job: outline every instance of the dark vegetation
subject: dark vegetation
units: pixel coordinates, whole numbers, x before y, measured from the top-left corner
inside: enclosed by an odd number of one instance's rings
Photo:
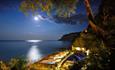
[[[65,35],[59,40],[67,40],[72,41],[72,45],[76,47],[78,46],[81,47],[85,47],[85,48],[90,50],[90,54],[83,60],[76,63],[69,69],[74,70],[78,70],[76,69],[85,70],[115,70],[114,66],[115,64],[115,8],[114,10],[115,5],[115,1],[113,0],[101,0],[101,5],[99,7],[98,15],[97,13],[96,16],[93,16],[90,10],[86,5],[87,14],[89,23],[87,28],[78,34],[79,33],[74,33]],[[1,61],[0,64],[1,69],[0,70],[24,70],[26,65],[25,62],[26,61],[15,61],[15,59],[11,65],[10,66],[7,62],[6,64]],[[62,10],[63,8],[60,9],[60,7],[62,7],[63,2],[61,3],[59,2],[55,3],[54,1],[54,4],[57,8],[57,4],[60,5],[57,9],[59,10],[58,13],[59,15],[59,17],[62,16],[63,13],[64,11]],[[42,9],[47,12],[49,12],[50,9],[47,9],[48,8],[50,8],[50,6],[48,3],[48,7],[46,7],[46,9]],[[70,3],[72,2],[66,1],[69,2],[66,4],[72,7],[74,6],[74,2],[72,6],[68,3]],[[64,15],[64,19],[67,16],[71,16],[66,14],[68,13],[65,13]],[[68,9],[70,9],[70,7],[64,6]],[[85,0],[86,2],[90,0]],[[31,8],[27,8],[25,9],[29,9]],[[73,3],[74,0],[72,0]],[[72,11],[68,12],[71,13],[71,12]],[[61,13],[59,13],[59,12],[63,12]],[[67,23],[69,21],[68,19]],[[72,10],[75,8],[71,9]],[[27,10],[22,10],[25,11]],[[43,5],[42,7],[44,7]],[[11,69],[8,69],[9,68]]]
[[[62,36],[61,39],[58,39],[62,41],[67,41],[74,42],[77,37],[79,37],[80,33],[81,32],[77,32],[75,33],[70,33]]]

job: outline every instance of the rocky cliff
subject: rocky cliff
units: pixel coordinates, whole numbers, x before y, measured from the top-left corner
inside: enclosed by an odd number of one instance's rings
[[[61,38],[61,39],[58,40],[62,41],[68,41],[73,42],[78,36],[79,38],[80,32],[74,32],[76,33],[71,33],[63,35]]]

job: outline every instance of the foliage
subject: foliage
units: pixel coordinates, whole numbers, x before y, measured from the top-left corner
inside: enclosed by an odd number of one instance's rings
[[[0,70],[27,70],[27,62],[24,60],[20,58],[14,58],[12,59],[8,62],[6,62],[0,61]]]
[[[77,46],[81,47],[85,47],[90,50],[90,54],[86,56],[86,57],[82,62],[81,60],[79,64],[82,64],[81,70],[109,70],[109,65],[110,59],[109,61],[110,57],[109,59],[110,53],[110,49],[105,46],[103,42],[103,41],[96,37],[96,35],[92,33],[81,33],[81,36],[78,38],[76,40],[73,44],[73,45],[79,47]]]
[[[74,46],[79,47],[84,47],[88,49],[95,48],[93,47],[98,47],[100,45],[100,41],[97,37],[95,34],[94,36],[95,32],[94,34],[90,33],[91,32],[85,33],[81,32],[80,35],[80,37],[76,38],[76,39],[73,43]],[[89,45],[90,45],[90,46],[89,47]]]
[[[115,43],[115,26],[114,22],[115,17],[113,16],[111,16],[115,13],[111,11],[114,11],[114,3],[112,3],[112,0],[102,0],[102,4],[99,10],[99,12],[95,18],[96,20],[96,25],[93,23],[95,22],[91,20],[93,19],[94,21],[92,14],[88,5],[86,5],[88,17],[90,22],[93,22],[90,25],[92,24],[92,27],[91,32],[89,29],[87,33],[85,33],[81,32],[80,37],[76,38],[75,42],[73,42],[73,45],[77,47],[85,47],[85,48],[90,50],[90,54],[82,61],[81,61],[76,65],[82,66],[81,69],[82,70],[109,70],[109,66],[108,65],[110,61],[109,58],[110,53],[110,49],[106,47],[113,47],[115,46],[114,41]],[[48,13],[49,15],[52,12],[56,12],[55,14],[59,16],[60,19],[60,16],[65,18],[65,17],[69,17],[76,12],[77,11],[75,11],[77,7],[76,6],[78,2],[78,0],[47,0],[24,0],[21,4],[21,6],[20,7],[23,12],[34,11],[41,10]],[[103,38],[100,37],[96,34],[103,35],[104,35]],[[104,32],[102,31],[107,31],[107,34],[103,34]],[[86,2],[89,0],[85,0]],[[68,21],[69,18],[67,18]],[[99,27],[96,26],[98,25]],[[72,20],[71,18],[70,20]],[[102,28],[99,28],[100,27]]]
[[[0,70],[10,70],[10,68],[2,61],[0,61]]]
[[[115,43],[115,23],[114,25],[115,21],[115,12],[114,14],[115,10],[114,8],[115,4],[114,3],[115,1],[111,0],[102,0],[102,2],[99,8],[99,12],[95,17],[97,23],[99,23],[95,25],[101,26],[100,27],[108,32],[108,36],[107,34],[104,40],[104,41],[107,46],[114,47],[115,46],[114,41]]]
[[[76,3],[77,5],[78,0],[59,0],[61,1],[57,0],[24,0],[21,4],[20,9],[24,12],[32,11],[32,12],[40,10],[46,12],[48,13],[46,14],[50,14],[52,12],[56,12],[56,14],[58,14],[60,16],[66,16],[64,17],[70,16],[70,15],[75,13],[76,7]]]
[[[110,48],[111,53],[110,60],[111,62],[110,67],[114,69],[115,59],[114,61],[115,57],[115,48],[114,50],[115,46],[114,48],[115,44],[115,23],[114,25],[115,21],[115,11],[114,7],[115,5],[115,1],[113,0],[102,0],[101,5],[100,5],[98,14],[95,16],[95,18],[98,24],[95,25],[101,26],[100,27],[108,32],[108,35],[105,36],[103,40],[105,45]]]

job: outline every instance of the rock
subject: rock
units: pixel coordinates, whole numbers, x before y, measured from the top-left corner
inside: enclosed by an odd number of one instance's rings
[[[70,33],[62,36],[61,39],[58,40],[62,41],[68,41],[73,42],[78,36],[79,38],[80,32],[76,32],[74,33]]]

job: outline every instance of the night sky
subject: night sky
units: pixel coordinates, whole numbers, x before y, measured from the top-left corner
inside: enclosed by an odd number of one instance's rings
[[[82,30],[86,27],[88,22],[86,21],[85,21],[81,24],[69,25],[71,24],[63,24],[63,23],[61,24],[57,23],[51,19],[46,18],[38,18],[37,22],[32,14],[28,15],[29,16],[24,15],[24,13],[20,11],[19,6],[22,0],[0,0],[0,40],[26,40],[31,39],[48,40],[57,40],[62,36],[65,34],[67,34],[73,32],[78,32]],[[97,0],[96,2],[92,4],[92,6],[94,14],[97,13],[98,8],[99,4],[99,1],[101,0]],[[77,9],[77,13],[78,12],[82,13],[82,15],[86,16],[86,13],[84,5],[82,5]],[[43,13],[41,14],[37,14],[41,17],[41,15],[43,15]]]

